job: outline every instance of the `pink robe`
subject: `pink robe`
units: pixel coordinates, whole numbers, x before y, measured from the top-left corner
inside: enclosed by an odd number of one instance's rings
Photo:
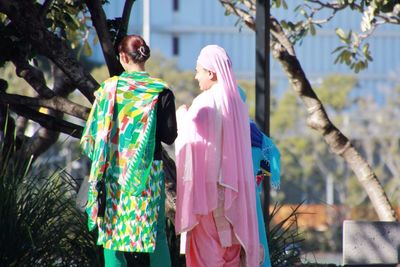
[[[178,234],[193,229],[199,222],[201,216],[206,216],[215,211],[218,205],[218,185],[222,186],[224,197],[223,211],[225,219],[232,225],[234,235],[233,239],[237,239],[244,250],[246,265],[250,267],[259,266],[259,246],[255,199],[254,183],[252,167],[250,133],[247,109],[241,100],[239,96],[226,94],[222,85],[218,83],[195,98],[192,105],[187,111],[181,109],[177,111],[178,137],[175,142],[176,148],[177,180],[177,197],[175,227]],[[211,253],[213,248],[205,244],[197,249],[207,251],[203,254],[208,255],[207,250]],[[228,243],[233,240],[220,240]],[[224,236],[229,239],[229,233]]]

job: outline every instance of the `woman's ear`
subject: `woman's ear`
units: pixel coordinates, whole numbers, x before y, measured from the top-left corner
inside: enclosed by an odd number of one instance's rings
[[[217,76],[215,72],[209,71],[208,72],[208,78],[212,81],[217,81]]]
[[[121,62],[125,64],[129,64],[129,58],[126,53],[120,52],[119,55]]]

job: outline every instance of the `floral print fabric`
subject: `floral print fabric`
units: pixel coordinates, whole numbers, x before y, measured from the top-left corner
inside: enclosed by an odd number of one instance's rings
[[[159,182],[162,171],[161,163],[153,162],[155,142],[156,118],[156,106],[159,93],[169,86],[161,80],[151,77],[145,72],[125,72],[118,76],[112,77],[104,82],[95,94],[96,98],[87,122],[81,141],[82,150],[92,161],[89,183],[88,200],[86,209],[89,216],[88,223],[89,229],[93,229],[97,225],[99,229],[99,236],[98,243],[108,249],[126,251],[150,252],[154,250],[157,217],[159,206]],[[106,190],[106,213],[104,218],[97,218],[97,181],[105,178]]]

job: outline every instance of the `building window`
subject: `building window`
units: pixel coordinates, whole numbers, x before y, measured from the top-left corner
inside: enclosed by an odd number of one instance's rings
[[[172,0],[173,2],[173,11],[179,11],[179,0]]]
[[[172,36],[172,52],[173,56],[178,56],[179,54],[179,37],[174,36],[173,38]]]

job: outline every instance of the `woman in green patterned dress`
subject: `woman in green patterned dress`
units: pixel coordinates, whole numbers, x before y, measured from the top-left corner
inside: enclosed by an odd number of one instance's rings
[[[94,103],[81,140],[83,151],[92,161],[89,183],[88,200],[86,210],[89,216],[88,224],[90,229],[98,228],[98,237],[97,244],[104,246],[105,263],[106,267],[127,265],[123,252],[141,252],[150,253],[150,266],[170,266],[170,259],[165,230],[165,209],[164,175],[161,157],[161,142],[172,144],[177,136],[175,112],[174,96],[164,81],[150,76],[145,70],[145,63],[150,55],[150,49],[140,36],[131,35],[124,38],[118,47],[120,60],[125,71],[119,76],[115,76],[103,82],[95,94],[96,98]]]

